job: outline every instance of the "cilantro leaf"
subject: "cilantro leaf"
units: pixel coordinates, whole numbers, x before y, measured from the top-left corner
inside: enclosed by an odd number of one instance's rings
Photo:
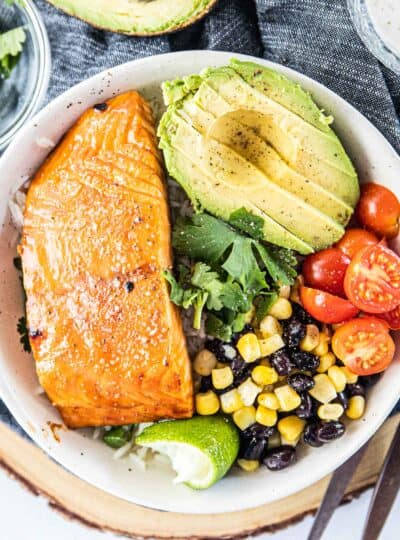
[[[170,285],[170,298],[172,302],[179,306],[182,305],[185,290],[183,288],[177,281],[173,275],[168,269],[162,273],[164,277]]]
[[[19,27],[0,34],[0,75],[4,78],[8,78],[12,70],[15,66],[19,58],[20,53],[22,52],[23,44],[26,39],[26,34],[23,27]]]
[[[264,230],[264,220],[260,217],[253,214],[244,208],[240,208],[232,213],[229,217],[229,223],[236,228],[241,230],[246,233],[253,238],[258,240],[262,240],[264,235],[263,228]]]
[[[180,254],[188,256],[196,260],[203,261],[210,264],[216,263],[223,255],[236,238],[237,234],[234,230],[222,221],[207,214],[195,214],[190,218],[178,221],[174,229],[173,236],[173,246]]]
[[[213,313],[209,313],[206,320],[205,327],[206,333],[223,341],[229,342],[232,336],[232,329],[231,325],[227,324],[214,314]]]
[[[274,246],[271,245],[267,246],[256,242],[255,246],[265,266],[273,281],[282,285],[292,285],[297,275],[296,269],[298,262],[292,251]]]
[[[259,324],[263,318],[267,315],[269,310],[278,298],[278,294],[274,291],[271,291],[257,297],[254,302],[255,308],[255,314],[254,319],[257,325]]]

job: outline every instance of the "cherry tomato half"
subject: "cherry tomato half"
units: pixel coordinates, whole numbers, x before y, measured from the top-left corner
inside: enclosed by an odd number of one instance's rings
[[[383,320],[386,321],[390,328],[390,329],[395,330],[400,330],[400,305],[393,309],[393,310],[386,313],[379,314],[378,317]]]
[[[359,375],[369,375],[383,371],[389,365],[393,358],[395,350],[395,345],[390,335],[387,325],[382,321],[374,317],[367,317],[354,319],[346,322],[337,329],[334,334],[332,340],[332,348],[335,355],[353,372]]]
[[[362,225],[374,232],[387,238],[392,238],[397,235],[399,230],[400,208],[400,203],[397,197],[388,189],[381,185],[373,183],[367,183],[361,187],[361,196],[356,209],[356,216]]]
[[[376,244],[362,249],[353,259],[346,272],[344,283],[346,295],[350,302],[366,313],[385,313],[394,309],[400,304],[400,259],[395,252],[380,244]]]
[[[307,286],[322,290],[332,294],[344,297],[345,295],[343,284],[346,270],[350,262],[350,258],[339,249],[335,248],[329,248],[308,256],[303,263],[302,272]]]
[[[372,233],[364,229],[354,228],[356,229],[348,229],[342,238],[334,245],[339,249],[351,259],[363,248],[369,245],[373,245],[378,243],[379,239]]]
[[[317,320],[324,323],[331,324],[339,323],[349,319],[355,317],[359,311],[358,308],[353,305],[347,300],[323,291],[303,286],[300,289],[300,298],[304,308],[309,313]]]

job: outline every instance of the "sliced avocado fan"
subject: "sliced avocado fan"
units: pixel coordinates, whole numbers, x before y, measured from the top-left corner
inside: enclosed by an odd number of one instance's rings
[[[96,27],[106,30],[133,35],[156,35],[181,29],[198,20],[211,10],[218,0],[85,0],[47,0],[52,4],[69,14],[83,20]]]
[[[228,221],[234,211],[242,208],[264,220],[264,240],[292,249],[304,254],[329,246],[342,236],[359,196],[359,185],[355,170],[338,138],[329,125],[332,119],[324,115],[311,98],[299,85],[270,69],[256,64],[232,60],[230,66],[206,69],[201,74],[167,82],[163,85],[164,99],[168,108],[159,125],[160,146],[163,150],[169,172],[183,187],[197,209],[204,209]]]

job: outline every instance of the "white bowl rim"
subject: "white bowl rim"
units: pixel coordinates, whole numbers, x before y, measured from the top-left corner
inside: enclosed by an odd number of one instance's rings
[[[63,103],[71,92],[79,90],[85,90],[91,86],[98,84],[102,78],[122,68],[134,67],[136,70],[143,66],[157,62],[166,64],[171,59],[178,61],[179,57],[190,58],[194,55],[204,57],[204,66],[212,64],[214,58],[218,57],[218,64],[221,65],[232,57],[242,60],[256,62],[273,68],[297,80],[301,80],[303,84],[317,89],[327,96],[332,97],[346,109],[352,112],[369,124],[369,128],[393,156],[400,164],[400,159],[394,149],[374,125],[345,100],[323,85],[304,75],[290,68],[259,58],[227,51],[194,50],[169,53],[134,60],[103,71],[75,85],[56,98],[26,124],[20,131],[0,159],[0,172],[2,166],[12,155],[17,149],[20,140],[54,108]],[[390,413],[398,400],[393,400],[387,402],[374,416],[368,427],[357,439],[353,444],[348,444],[340,456],[327,466],[312,468],[294,488],[287,483],[279,488],[279,496],[251,502],[243,497],[239,500],[231,501],[225,507],[220,504],[207,509],[181,508],[173,501],[160,505],[154,505],[153,501],[145,498],[128,499],[139,505],[175,512],[194,513],[215,513],[236,511],[254,507],[273,500],[277,500],[299,491],[316,482],[339,466],[358,450],[376,431]],[[40,435],[36,435],[28,428],[27,413],[22,404],[18,402],[4,378],[0,376],[0,396],[8,407],[15,418],[22,427],[44,451],[49,452]],[[50,453],[51,457],[75,474],[78,474],[60,457],[55,446]],[[101,483],[80,473],[79,477],[103,489]],[[397,396],[400,396],[400,376],[397,383],[393,383],[397,390]],[[117,490],[107,489],[112,494],[121,497]]]

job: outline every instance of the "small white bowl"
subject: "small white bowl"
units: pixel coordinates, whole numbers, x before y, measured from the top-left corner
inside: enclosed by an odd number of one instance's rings
[[[303,448],[297,464],[283,471],[273,473],[264,468],[253,474],[245,474],[235,469],[225,478],[209,490],[198,492],[172,484],[173,474],[160,464],[143,473],[127,460],[113,460],[111,450],[99,441],[92,439],[90,431],[60,431],[61,442],[55,441],[48,422],[61,422],[58,414],[43,395],[36,394],[38,385],[32,357],[21,351],[15,324],[23,312],[23,297],[18,275],[13,266],[16,238],[7,206],[10,193],[18,188],[39,166],[49,150],[42,145],[50,140],[56,142],[87,108],[116,94],[131,89],[143,91],[148,98],[160,98],[160,84],[163,80],[198,72],[206,66],[226,64],[232,56],[270,66],[302,84],[325,110],[336,117],[334,126],[357,167],[361,181],[375,181],[386,185],[400,196],[400,159],[386,140],[370,122],[342,99],[318,83],[287,68],[258,59],[230,53],[206,51],[189,51],[142,59],[119,66],[99,74],[70,89],[51,103],[21,130],[0,161],[0,395],[16,419],[37,444],[65,467],[81,478],[121,498],[146,506],[175,512],[214,513],[233,511],[256,506],[287,496],[315,482],[335,469],[371,437],[390,412],[400,395],[400,369],[399,354],[376,386],[371,389],[368,396],[366,413],[363,419],[349,424],[346,434],[340,439],[319,449]]]

